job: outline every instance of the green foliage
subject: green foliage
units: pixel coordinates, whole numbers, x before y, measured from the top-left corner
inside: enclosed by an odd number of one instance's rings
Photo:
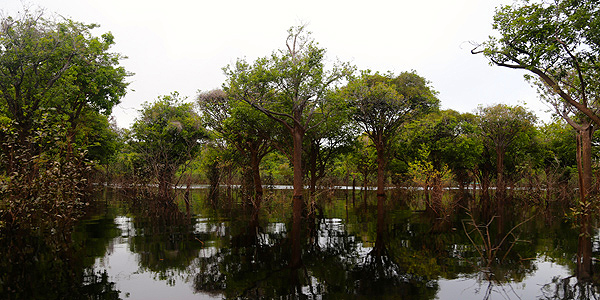
[[[428,187],[432,184],[434,179],[438,179],[443,182],[448,182],[451,178],[450,170],[446,164],[442,164],[442,165],[438,167],[434,167],[434,164],[429,160],[430,152],[425,144],[418,150],[418,158],[414,161],[409,163],[409,169],[408,173],[412,178],[413,181],[421,186]]]
[[[93,112],[88,112],[83,116],[81,118],[82,122],[75,136],[75,144],[87,150],[87,158],[90,160],[102,165],[105,165],[114,160],[123,144],[115,124],[111,124],[109,120],[106,116]]]
[[[431,163],[433,168],[439,169],[445,164],[454,175],[454,179],[460,184],[467,184],[472,181],[471,174],[481,156],[482,145],[473,134],[476,130],[474,122],[475,115],[467,113],[462,114],[452,110],[444,110],[430,113],[406,125],[397,145],[396,156],[400,159],[408,162],[421,160],[419,153],[424,146],[428,151],[428,159]]]
[[[495,166],[495,171],[499,186],[504,184],[503,177],[505,173],[515,175],[516,179],[521,176],[515,171],[517,165],[526,161],[531,149],[535,142],[534,136],[535,132],[534,124],[536,120],[535,115],[520,106],[511,106],[503,104],[498,104],[493,106],[479,107],[476,120],[478,129],[477,133],[481,139],[481,142],[484,147],[484,152],[487,153],[489,158],[494,157],[491,161],[480,161],[479,169],[486,169],[491,175],[492,171],[490,167]],[[503,190],[504,186],[498,187]]]
[[[327,92],[337,83],[352,72],[353,68],[347,64],[339,63],[331,69],[325,68],[325,49],[320,48],[303,26],[289,28],[285,49],[273,52],[271,56],[257,59],[252,65],[239,58],[235,65],[225,67],[224,71],[227,77],[224,89],[228,96],[248,103],[257,109],[265,113],[270,117],[277,120],[289,129],[295,126],[295,122],[307,131],[311,128],[312,121],[316,113],[328,114],[333,112],[322,111],[325,106]]]
[[[64,123],[58,123],[52,118],[53,114],[45,113],[36,125],[36,129],[26,141],[25,145],[35,145],[37,149],[43,149],[39,155],[32,155],[32,148],[23,147],[16,129],[11,126],[3,125],[0,131],[5,138],[1,145],[3,149],[8,149],[11,156],[2,156],[8,169],[21,171],[8,173],[1,184],[0,197],[0,219],[2,223],[0,230],[6,229],[12,231],[20,229],[38,231],[42,234],[52,233],[69,234],[71,227],[86,204],[85,198],[88,185],[87,179],[91,172],[91,164],[85,157],[85,152],[71,152],[70,145],[67,141]]]
[[[169,95],[159,97],[155,103],[145,103],[141,111],[141,116],[137,118],[132,127],[132,139],[130,143],[134,152],[138,154],[142,161],[141,167],[145,168],[159,183],[159,190],[162,196],[169,196],[174,180],[174,176],[178,169],[190,161],[200,150],[201,140],[208,137],[201,125],[200,117],[194,112],[190,103],[184,103],[176,92]]]
[[[243,60],[238,60],[234,66],[228,66],[223,69],[228,79],[223,87],[228,96],[239,101],[244,101],[270,118],[278,122],[287,129],[291,143],[282,144],[279,149],[289,153],[294,167],[294,176],[293,183],[297,201],[302,198],[304,184],[303,179],[304,174],[302,165],[303,141],[305,134],[322,125],[322,122],[314,122],[318,115],[327,117],[335,112],[332,105],[327,105],[329,92],[342,80],[353,72],[353,68],[346,64],[338,64],[329,69],[325,68],[325,49],[320,48],[303,26],[289,28],[286,49],[273,53],[270,57],[260,58],[251,65]]]
[[[263,113],[255,109],[245,102],[239,99],[234,95],[228,95],[220,89],[207,92],[203,92],[198,95],[198,103],[201,110],[202,119],[206,127],[212,130],[213,135],[228,147],[230,151],[234,151],[239,154],[231,156],[247,176],[246,181],[254,184],[243,186],[257,193],[262,193],[262,181],[260,175],[260,165],[263,158],[275,149],[275,144],[280,133],[280,129],[277,123]]]
[[[332,172],[335,161],[343,155],[349,153],[356,144],[354,142],[359,132],[352,122],[351,116],[352,112],[348,106],[344,98],[339,97],[339,93],[330,93],[326,105],[329,107],[323,110],[336,112],[328,116],[320,114],[315,115],[313,122],[320,125],[316,127],[306,135],[303,147],[304,150],[303,163],[306,167],[306,174],[308,175],[311,189],[314,189],[318,181],[327,177],[331,180],[333,180],[332,176],[328,176]]]
[[[361,127],[377,147],[387,147],[393,138],[397,136],[397,129],[405,123],[421,115],[438,108],[440,102],[436,97],[436,92],[429,86],[429,82],[414,72],[404,72],[397,76],[390,74],[382,75],[378,73],[372,74],[368,71],[363,71],[361,76],[350,81],[342,91],[354,113],[353,117],[357,125]]]
[[[33,11],[25,7],[21,15],[1,17],[0,22],[0,137],[2,150],[0,164],[3,180],[0,206],[2,210],[0,214],[8,229],[25,228],[55,231],[68,235],[70,228],[85,202],[86,189],[89,185],[88,179],[92,176],[90,159],[106,162],[117,150],[106,117],[99,114],[109,115],[114,105],[118,104],[128,85],[124,79],[130,74],[118,66],[121,55],[109,52],[114,42],[110,33],[97,37],[91,33],[98,25],[89,25],[56,16],[47,16],[41,11]]]
[[[596,0],[574,1],[566,0],[550,2],[546,1],[527,1],[521,0],[512,5],[501,6],[495,14],[493,26],[499,33],[499,37],[492,37],[481,46],[481,50],[474,50],[474,53],[483,53],[493,64],[514,69],[522,69],[531,72],[527,77],[537,85],[543,98],[553,105],[562,117],[569,119],[576,113],[581,112],[596,123],[600,125],[600,119],[595,112],[598,104],[592,99],[597,99],[600,94],[600,85],[597,80],[600,73],[600,64],[598,58],[600,47],[600,32],[599,28],[600,8]]]
[[[1,20],[0,39],[0,78],[1,106],[5,105],[7,117],[14,121],[21,135],[27,135],[36,119],[41,116],[41,108],[55,108],[56,112],[67,116],[74,129],[83,111],[88,109],[108,115],[126,91],[127,83],[123,82],[129,73],[117,65],[122,57],[118,54],[108,52],[115,40],[109,32],[97,38],[90,32],[98,26],[94,24],[88,25],[67,19],[57,21],[53,18],[48,18],[40,11],[32,11],[25,9],[24,13],[16,17],[6,17]]]
[[[356,139],[353,151],[343,158],[347,163],[346,167],[353,178],[357,178],[362,182],[364,186],[371,182],[373,176],[377,171],[377,154],[375,148],[370,140],[367,136],[363,135]]]

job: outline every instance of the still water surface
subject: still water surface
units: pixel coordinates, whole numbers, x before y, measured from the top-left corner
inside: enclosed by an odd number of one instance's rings
[[[235,192],[221,192],[220,197],[210,200],[205,189],[191,191],[189,207],[181,200],[178,206],[158,205],[141,200],[131,201],[107,190],[103,192],[96,208],[77,228],[73,236],[73,252],[80,258],[83,271],[71,273],[84,277],[80,285],[89,289],[82,293],[97,299],[260,299],[284,298],[317,299],[595,299],[599,293],[594,280],[580,281],[575,276],[575,257],[577,250],[577,230],[567,221],[564,209],[541,213],[536,208],[513,205],[501,212],[485,213],[459,208],[444,218],[418,209],[424,195],[414,192],[388,196],[383,214],[377,211],[377,198],[369,193],[366,201],[357,193],[353,199],[351,191],[339,191],[319,198],[310,215],[304,217],[301,235],[301,266],[291,267],[291,234],[292,220],[290,190],[267,193],[259,211],[243,203]],[[597,251],[598,239],[594,238],[594,255]]]

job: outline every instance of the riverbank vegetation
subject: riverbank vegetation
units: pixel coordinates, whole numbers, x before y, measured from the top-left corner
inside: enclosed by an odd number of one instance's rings
[[[241,59],[223,69],[227,79],[219,89],[200,92],[188,100],[174,92],[148,100],[131,128],[117,128],[109,115],[126,93],[130,73],[118,64],[124,56],[110,51],[114,42],[111,33],[94,36],[95,26],[31,10],[0,20],[0,232],[34,231],[48,237],[57,235],[69,240],[72,226],[88,203],[87,196],[95,186],[109,185],[171,205],[178,194],[186,198],[192,185],[208,185],[213,196],[221,186],[238,187],[247,201],[257,207],[272,198],[264,196],[266,186],[293,185],[294,218],[291,234],[300,234],[300,221],[316,211],[314,196],[337,186],[377,188],[379,212],[390,199],[388,190],[424,189],[424,199],[416,207],[443,218],[459,207],[477,207],[493,215],[517,199],[542,210],[554,205],[572,209],[583,239],[589,243],[580,256],[591,260],[591,216],[595,216],[598,191],[598,135],[594,129],[600,125],[598,93],[600,43],[597,24],[600,12],[595,1],[559,1],[554,4],[521,2],[499,8],[493,24],[500,36],[476,46],[472,53],[485,55],[494,65],[530,71],[529,79],[540,91],[541,98],[557,110],[553,119],[544,123],[524,107],[501,104],[473,107],[471,113],[442,109],[434,84],[413,69],[397,73],[360,70],[345,62],[330,63],[329,53],[316,42],[306,26],[291,27],[281,48],[251,62]],[[443,196],[450,188],[462,191],[464,199],[455,201]],[[299,253],[293,253],[292,266],[301,264]]]

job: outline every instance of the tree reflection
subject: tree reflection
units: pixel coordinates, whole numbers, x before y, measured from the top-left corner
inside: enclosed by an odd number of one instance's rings
[[[42,235],[38,232],[33,232],[24,230],[12,232],[0,232],[0,295],[0,299],[119,299],[119,291],[115,289],[115,284],[109,280],[106,271],[101,272],[94,270],[93,265],[96,257],[102,257],[107,251],[111,240],[119,234],[112,215],[92,215],[73,230],[65,234],[55,234],[48,232]],[[73,237],[66,240],[64,236]]]
[[[579,299],[583,300],[592,299],[600,299],[600,287],[597,282],[586,281],[577,279],[574,275],[570,277],[564,278],[554,277],[551,283],[545,284],[542,288],[542,296],[540,299],[572,300]]]
[[[130,200],[130,209],[133,216],[132,220],[135,231],[135,235],[131,237],[130,250],[139,255],[139,265],[155,273],[159,280],[166,280],[167,284],[174,285],[176,276],[185,277],[187,267],[197,256],[204,243],[193,234],[193,223],[186,213],[182,212],[174,202],[151,198],[143,198],[139,197]]]
[[[542,222],[521,222],[529,216],[529,211],[522,207],[508,208],[491,216],[477,211],[470,211],[474,225],[486,224],[484,238],[469,238],[461,228],[464,212],[458,211],[456,216],[441,218],[423,212],[417,213],[407,208],[405,202],[379,197],[376,202],[370,199],[366,206],[348,207],[345,201],[317,200],[315,212],[296,222],[294,213],[273,208],[274,203],[290,203],[287,199],[273,199],[265,194],[264,208],[249,204],[242,199],[225,198],[217,204],[207,201],[205,207],[191,200],[196,214],[200,208],[205,210],[191,219],[174,206],[149,206],[136,202],[131,209],[136,236],[131,239],[131,249],[140,255],[140,266],[155,272],[157,277],[171,283],[178,278],[191,284],[193,290],[229,299],[316,298],[354,299],[371,297],[397,299],[434,299],[440,289],[438,282],[442,278],[472,280],[480,286],[475,293],[487,298],[498,292],[507,298],[514,298],[518,294],[511,294],[511,283],[524,281],[537,270],[536,256],[562,257],[559,262],[575,268],[576,238],[569,239],[573,232],[568,225],[558,222],[560,227]],[[562,292],[553,297],[556,290],[569,290],[568,295],[591,295],[595,288],[556,281],[546,286],[543,294],[550,299],[584,299],[563,297],[568,292]],[[493,256],[480,255],[490,249]]]
[[[198,258],[192,263],[191,270],[195,270],[192,281],[195,290],[216,294],[222,294],[227,298],[253,298],[253,296],[271,298],[281,294],[287,294],[285,289],[290,283],[284,279],[289,276],[284,275],[290,260],[290,242],[285,239],[285,232],[276,224],[270,228],[263,228],[260,224],[259,217],[259,209],[255,207],[246,207],[239,213],[230,221],[228,231],[209,243],[206,248],[201,251]],[[207,225],[197,229],[202,235],[209,236],[216,226]]]

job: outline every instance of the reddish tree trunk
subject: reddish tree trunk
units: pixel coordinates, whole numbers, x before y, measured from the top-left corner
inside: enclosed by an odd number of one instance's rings
[[[302,161],[302,145],[303,141],[304,131],[301,127],[297,126],[292,130],[293,144],[293,152],[292,159],[294,180],[293,178],[294,197],[297,198],[302,199],[303,191],[303,184]]]
[[[593,131],[592,125],[582,127],[577,133],[577,155],[579,179],[581,208],[583,210],[580,216],[580,231],[578,244],[577,263],[577,274],[580,279],[588,279],[591,277],[592,255],[592,245],[591,241],[592,233],[592,229],[590,221],[590,212],[587,206],[588,200],[588,196],[592,191],[592,155],[591,151],[592,145],[591,143]]]
[[[292,243],[292,252],[290,264],[292,268],[296,268],[302,265],[301,258],[300,235],[303,201],[302,197],[303,193],[302,155],[302,147],[304,131],[300,126],[295,126],[292,132],[293,142],[293,157],[292,155],[294,172],[293,186],[294,190],[293,197],[293,222],[291,235]]]
[[[379,142],[376,146],[377,156],[378,171],[377,176],[377,195],[385,195],[385,169],[386,165],[385,148],[383,143]]]
[[[258,197],[262,196],[263,192],[262,182],[260,174],[260,161],[258,157],[258,154],[252,151],[251,156],[251,165],[253,180],[255,193]]]
[[[497,187],[496,194],[498,198],[498,202],[503,202],[506,188],[503,175],[504,169],[504,155],[505,157],[504,148],[497,145],[496,149],[497,163],[496,162],[497,182]]]

